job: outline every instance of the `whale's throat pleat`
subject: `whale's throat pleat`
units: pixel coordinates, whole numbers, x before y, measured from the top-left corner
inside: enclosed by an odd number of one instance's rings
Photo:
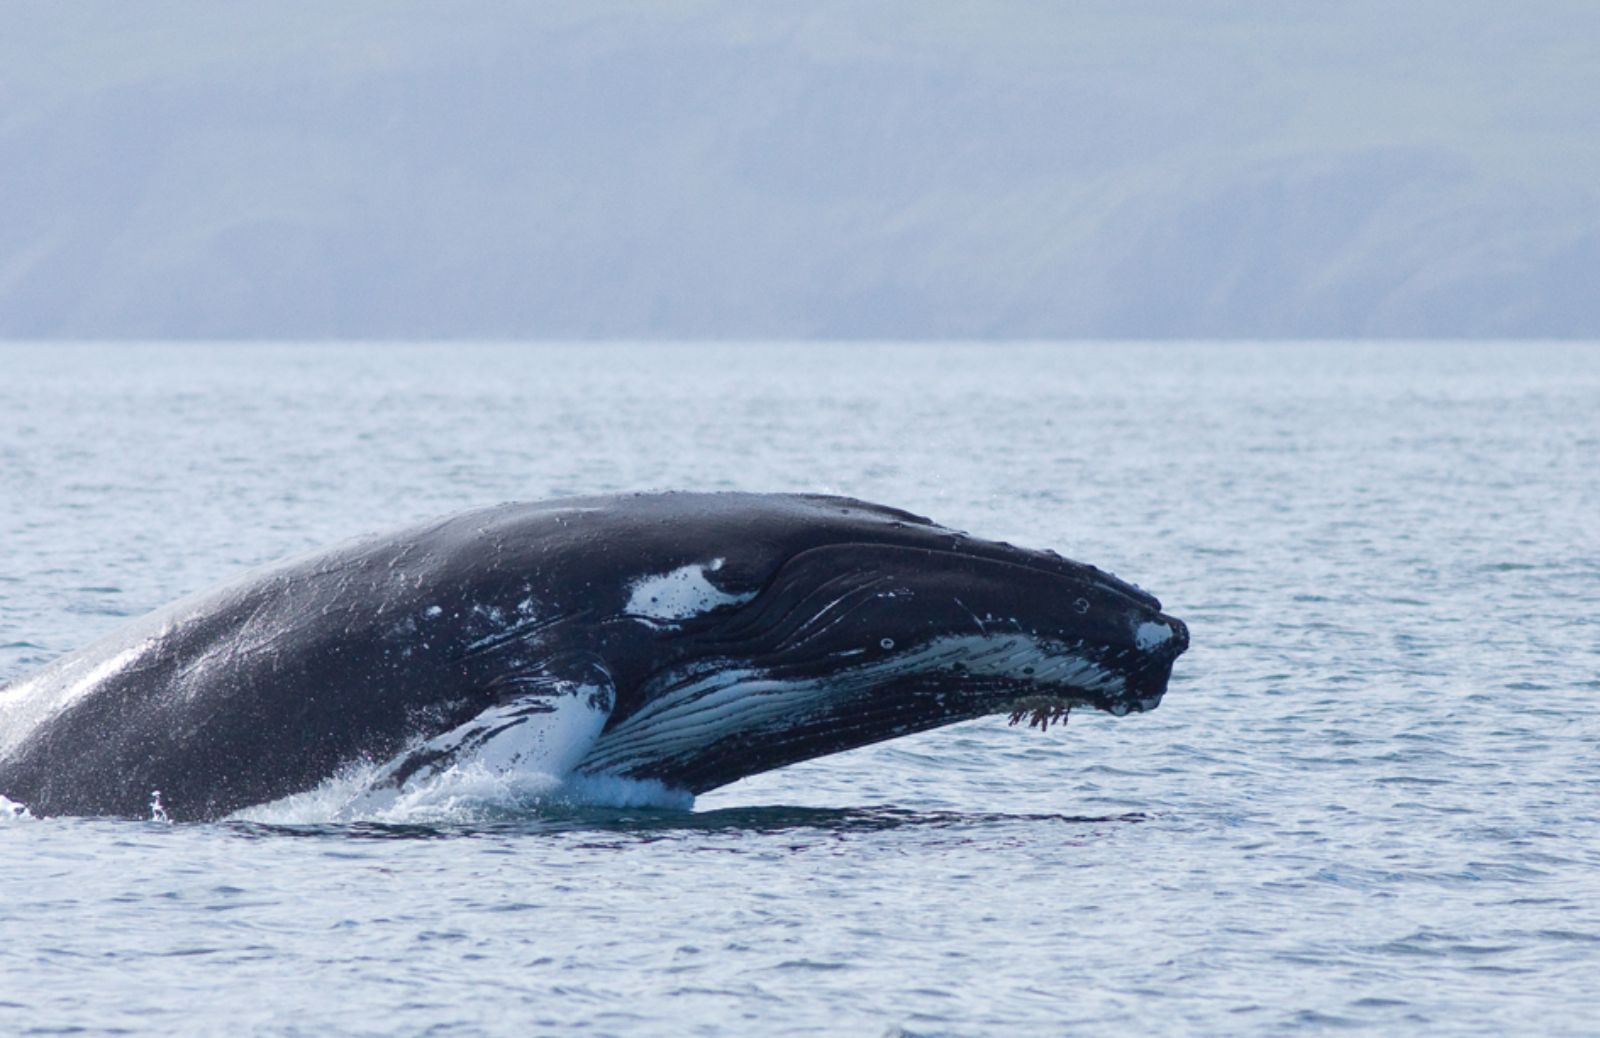
[[[661,676],[646,689],[645,705],[601,734],[577,766],[580,772],[652,779],[696,793],[783,765],[1003,710],[1030,686],[1021,676],[1081,689],[1086,693],[1114,693],[1123,686],[1122,676],[1099,666],[1075,645],[1045,644],[1024,635],[945,638],[897,656],[842,665],[836,660],[810,668],[765,669],[723,661]]]

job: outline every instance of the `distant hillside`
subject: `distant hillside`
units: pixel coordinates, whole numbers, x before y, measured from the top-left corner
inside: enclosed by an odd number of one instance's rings
[[[529,337],[1600,336],[1600,5],[1589,2],[1026,4],[404,4],[18,3],[0,15],[0,337]]]

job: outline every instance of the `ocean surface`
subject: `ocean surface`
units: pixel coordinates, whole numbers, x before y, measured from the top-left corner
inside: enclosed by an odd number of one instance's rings
[[[540,1035],[1589,1034],[1600,1025],[1600,346],[1553,344],[722,344],[707,345],[0,345],[0,683],[19,677],[133,617],[262,562],[356,535],[496,501],[655,488],[837,491],[919,511],[945,523],[1095,563],[1154,591],[1193,634],[1159,710],[1121,719],[1081,712],[1044,734],[986,719],[770,773],[700,797],[693,810],[620,796],[542,803],[436,802],[424,816],[335,825],[315,810],[217,825],[0,816],[0,1034]]]

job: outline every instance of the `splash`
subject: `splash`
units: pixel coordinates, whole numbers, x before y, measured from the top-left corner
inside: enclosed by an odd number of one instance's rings
[[[0,827],[16,823],[32,822],[37,820],[25,806],[10,800],[3,795],[0,795]]]
[[[312,790],[236,812],[232,819],[273,824],[354,823],[450,825],[514,820],[576,805],[594,806],[692,808],[693,796],[655,782],[574,774],[574,769],[598,738],[606,716],[593,689],[581,685],[568,694],[540,704],[543,709],[531,712],[518,703],[491,709],[458,728],[408,748],[393,760],[353,764]],[[405,763],[419,753],[443,763],[410,769]]]
[[[659,783],[611,776],[565,775],[493,767],[477,759],[459,764],[396,788],[374,787],[388,767],[383,764],[362,764],[349,767],[314,789],[236,812],[230,820],[292,825],[365,822],[389,824],[452,825],[514,820],[574,806],[653,807],[688,810],[693,808],[694,796]]]

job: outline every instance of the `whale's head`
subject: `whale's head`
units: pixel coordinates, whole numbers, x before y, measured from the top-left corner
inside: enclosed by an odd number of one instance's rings
[[[673,522],[674,566],[628,580],[620,615],[634,637],[648,639],[653,649],[626,654],[649,663],[617,673],[616,706],[582,769],[650,778],[697,793],[781,765],[989,714],[1008,714],[1044,727],[1077,706],[1119,715],[1150,710],[1162,700],[1173,663],[1188,645],[1188,631],[1149,594],[1098,569],[1048,553],[977,539],[909,514],[842,498],[784,498],[764,516],[741,510],[737,523]]]

